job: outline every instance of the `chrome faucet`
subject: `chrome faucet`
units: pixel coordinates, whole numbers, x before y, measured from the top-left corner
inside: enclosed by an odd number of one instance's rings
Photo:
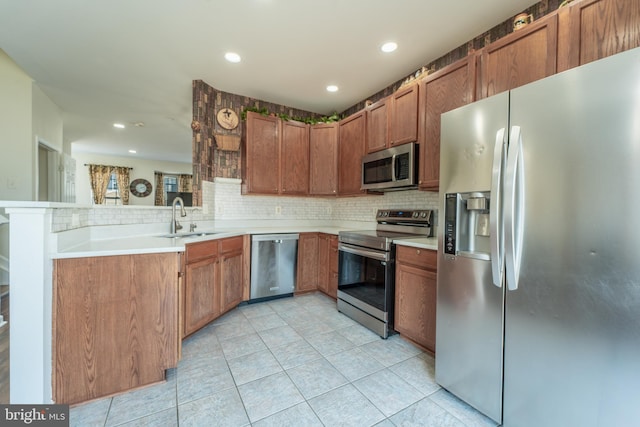
[[[172,203],[172,217],[170,227],[170,233],[175,234],[177,230],[180,230],[184,227],[176,219],[176,206],[179,202],[181,209],[180,217],[186,217],[187,213],[184,207],[184,200],[180,197],[175,197]]]

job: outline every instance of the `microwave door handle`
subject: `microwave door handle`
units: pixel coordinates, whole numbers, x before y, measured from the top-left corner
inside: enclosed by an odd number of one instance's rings
[[[397,181],[396,170],[396,154],[393,154],[392,157],[392,181],[395,182]]]

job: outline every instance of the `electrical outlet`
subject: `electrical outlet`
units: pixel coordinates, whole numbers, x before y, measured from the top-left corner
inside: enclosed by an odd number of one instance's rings
[[[331,215],[332,214],[332,210],[331,206],[327,206],[326,209],[326,213],[327,215]]]
[[[222,205],[216,205],[215,210],[216,215],[222,215],[224,212],[224,206]]]
[[[80,223],[79,218],[79,214],[75,213],[73,213],[71,217],[71,226],[74,227],[78,227]]]
[[[277,215],[281,215],[282,213],[282,207],[280,206],[276,206],[275,209],[275,214]]]

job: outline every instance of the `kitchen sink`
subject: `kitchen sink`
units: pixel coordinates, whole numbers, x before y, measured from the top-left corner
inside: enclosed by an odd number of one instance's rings
[[[157,236],[155,237],[168,238],[180,238],[195,237],[199,237],[217,234],[219,234],[219,232],[188,232],[184,233],[180,233],[166,234]]]

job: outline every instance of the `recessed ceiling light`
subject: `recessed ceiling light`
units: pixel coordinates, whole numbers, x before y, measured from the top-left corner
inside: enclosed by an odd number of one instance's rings
[[[382,45],[380,49],[382,51],[387,53],[395,51],[397,48],[397,44],[394,42],[387,42]]]
[[[234,52],[229,52],[225,53],[225,59],[230,62],[235,63],[237,63],[241,61],[241,59],[240,55]]]
[[[114,122],[113,127],[121,129],[124,129],[125,127],[125,125],[120,123],[115,123]]]
[[[339,90],[338,86],[334,85],[328,85],[326,88],[327,91],[330,92],[337,92]]]
[[[136,154],[137,152],[138,151],[132,149],[127,151],[132,154]]]

